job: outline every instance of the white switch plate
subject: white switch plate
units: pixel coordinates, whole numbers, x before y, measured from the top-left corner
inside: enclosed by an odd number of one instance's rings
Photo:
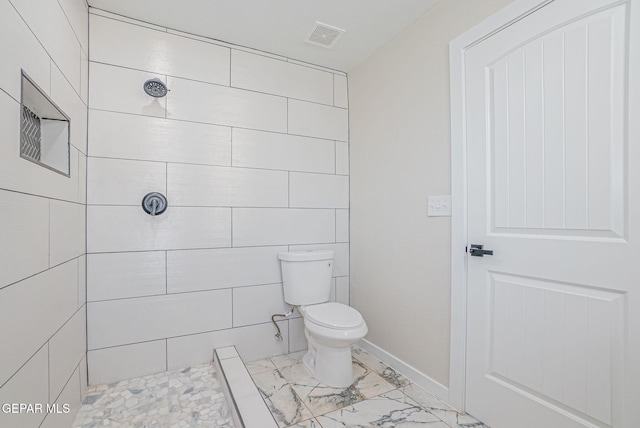
[[[451,198],[450,194],[445,196],[428,196],[428,216],[451,216]]]

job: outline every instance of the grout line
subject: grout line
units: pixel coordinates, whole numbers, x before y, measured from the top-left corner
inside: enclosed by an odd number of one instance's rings
[[[207,85],[217,86],[217,87],[265,95],[286,100],[290,99],[311,104],[342,110],[348,110],[348,108],[336,106],[311,100],[292,97],[285,95],[268,92],[242,87],[236,87],[221,83],[206,81],[180,76],[165,74],[161,74],[154,70],[142,69],[115,64],[98,61],[89,60],[89,62],[103,66],[127,70],[143,73],[161,75],[165,76],[165,79],[170,78]],[[165,119],[166,117],[166,108],[165,110]]]
[[[332,77],[332,90],[333,88],[332,95],[332,105],[335,106],[335,91],[336,93],[335,84],[335,74],[333,74]]]
[[[47,244],[48,250],[48,268],[51,269],[51,237],[52,231],[51,222],[52,224],[51,217],[51,199],[48,199],[48,233],[47,240],[48,246]]]
[[[221,288],[201,289],[173,292],[169,293],[167,292],[163,293],[140,295],[136,295],[103,299],[92,300],[87,303],[100,303],[136,300],[148,298],[165,298],[169,296],[175,296],[191,294],[206,293],[210,293],[220,291],[232,290],[236,288],[254,287],[252,286],[242,286],[238,287],[226,286]],[[261,286],[275,285],[280,283],[276,283],[274,284],[264,284],[256,285],[256,287]]]
[[[69,25],[69,27],[72,31],[73,32],[75,37],[79,44],[82,51],[84,51],[84,49],[81,41],[71,21],[64,8],[60,2],[61,1],[57,0],[58,6],[59,6]],[[86,16],[87,20],[86,22],[88,26],[88,9]],[[88,45],[88,39],[87,41],[87,47]]]
[[[82,390],[83,392],[84,387],[82,383],[82,376],[81,372],[82,366],[81,368],[82,361],[85,357],[85,353],[78,364],[77,369],[79,373],[78,379],[79,383],[80,391],[80,407],[82,407],[82,402],[84,398],[82,395]]]
[[[81,360],[82,362],[82,358],[80,358],[80,360],[76,365],[71,373],[69,377],[66,381],[63,387],[59,393],[58,394],[55,400],[52,401],[50,397],[49,399],[49,403],[51,404],[57,402],[60,398],[62,394],[71,381],[77,369],[79,375]],[[78,377],[81,378],[80,374]]]
[[[242,288],[251,288],[275,286],[281,286],[283,282],[273,282],[267,283],[231,286],[227,286],[219,288],[197,289],[167,293],[137,295],[91,300],[86,303],[97,303],[112,302],[126,300],[132,300],[155,297],[164,297],[168,295],[183,295],[197,293],[206,293],[218,291],[232,290]],[[332,277],[332,279],[344,277],[349,277],[347,276],[342,276],[338,277]],[[299,318],[298,316],[293,318]]]
[[[290,247],[328,245],[348,245],[348,242],[342,242],[338,243],[334,242],[314,242],[312,243],[301,243],[289,244],[285,243],[277,244],[253,245],[247,245],[232,247],[214,247],[192,248],[179,248],[157,249],[131,250],[107,251],[96,251],[85,253],[88,255],[115,254],[130,253],[162,252],[163,251],[183,252],[192,251],[206,251],[244,249],[272,248],[287,247],[289,252]],[[337,275],[340,276],[348,276],[346,275]],[[49,269],[45,269],[43,272]]]
[[[223,328],[215,330],[210,330],[202,331],[181,335],[174,336],[170,336],[165,338],[144,340],[139,341],[135,342],[130,342],[90,349],[87,349],[87,352],[92,352],[102,350],[147,343],[156,342],[163,340],[177,339],[182,338],[213,333],[235,330],[248,327],[267,326],[273,326],[273,324],[270,320],[267,322],[238,325],[239,326]],[[303,317],[297,317],[293,319],[299,319]]]
[[[37,272],[11,283],[4,286],[0,287],[0,290],[16,285],[17,285],[22,282],[39,275],[68,263],[69,263],[78,258],[81,257],[86,254],[86,253],[68,260],[62,262],[58,264]]]
[[[288,200],[287,207],[290,208],[291,208],[291,176],[290,178],[291,173],[289,170],[287,173],[287,188]]]
[[[348,176],[348,174],[337,174],[334,172],[328,172],[305,170],[268,168],[264,167],[244,166],[239,166],[220,164],[210,164],[191,162],[181,162],[161,160],[157,160],[141,159],[120,157],[106,156],[94,156],[87,156],[87,158],[94,159],[100,159],[146,163],[165,163],[171,165],[199,166],[203,167],[220,168],[232,168],[242,170],[262,171],[269,172],[267,171],[276,172],[291,172],[307,174],[312,174],[330,176]]]
[[[234,247],[233,232],[233,213],[234,207],[231,207],[230,210],[230,243],[229,247],[232,248]]]
[[[147,115],[124,111],[113,110],[91,107],[87,109],[90,111],[105,112],[115,114],[134,116],[155,119],[161,119],[167,121],[174,121],[186,123],[193,123],[218,127],[229,128],[235,128],[245,130],[268,133],[277,134],[284,136],[290,136],[299,137],[317,140],[330,141],[338,141],[348,143],[348,140],[336,140],[332,138],[327,138],[310,135],[296,134],[285,131],[277,131],[266,129],[244,127],[233,125],[198,121],[176,118],[175,117],[169,118],[165,118],[153,115]]]
[[[48,386],[47,391],[48,399],[48,403],[51,403],[51,367],[50,360],[51,362],[50,349],[49,342],[49,338],[45,344],[47,347],[47,372],[48,370],[47,380]]]
[[[229,167],[234,167],[234,158],[233,154],[234,144],[234,128],[233,125],[230,129],[230,155]]]
[[[30,196],[38,198],[46,199],[50,201],[59,201],[82,206],[86,205],[85,203],[57,198],[48,196],[35,194],[12,189],[2,188],[0,186],[0,192],[4,191],[23,195]]]
[[[21,101],[15,98],[3,88],[0,87],[0,93],[3,93],[13,100],[18,104],[21,105]]]
[[[328,207],[299,207],[277,206],[243,206],[221,205],[177,205],[172,208],[177,209],[183,208],[186,209],[217,209],[221,210],[226,209],[259,210],[285,210],[289,211],[300,210],[331,211],[338,209],[349,209],[345,207],[338,207],[334,206]],[[93,203],[87,205],[90,207],[99,207],[103,208],[107,207],[116,208],[124,208],[139,207],[139,204],[97,204]],[[280,245],[278,244],[269,244],[272,245]]]
[[[44,346],[47,346],[47,352],[48,356],[47,360],[49,361],[49,341],[61,330],[69,323],[71,319],[75,317],[82,307],[75,309],[73,314],[58,328],[54,331],[36,351],[30,356],[24,362],[4,383],[0,385],[0,389],[2,389],[19,371],[23,369],[26,364],[39,352],[41,351]],[[49,386],[48,391],[49,395],[50,388]]]
[[[0,389],[4,388],[18,372],[24,368],[34,356],[40,352],[44,346],[48,346],[48,340],[47,340],[32,354],[28,357],[12,375],[8,377],[6,381],[4,383],[0,384]],[[49,392],[49,387],[47,392],[48,394]]]

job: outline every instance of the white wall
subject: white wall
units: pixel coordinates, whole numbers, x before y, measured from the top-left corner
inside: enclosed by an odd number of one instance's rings
[[[447,0],[438,3],[417,21],[349,73],[351,159],[351,302],[363,315],[369,326],[369,341],[446,387],[449,381],[450,294],[450,217],[427,217],[427,196],[450,194],[450,120],[448,42],[507,4],[512,0]]]
[[[38,403],[46,407],[43,412],[16,414],[0,413],[0,427],[31,427],[70,426],[79,408],[82,394],[86,387],[85,265],[86,151],[88,60],[88,8],[84,0],[0,0],[0,194],[0,344],[0,403]],[[70,178],[20,158],[20,98],[21,68],[25,71],[71,119]],[[47,403],[70,404],[69,414],[46,414]]]
[[[91,38],[88,187],[88,338],[89,381],[93,384],[211,361],[214,347],[235,344],[246,361],[306,348],[301,317],[280,322],[285,341],[275,342],[271,315],[288,310],[283,300],[278,252],[298,249],[331,248],[336,252],[334,296],[346,303],[349,295],[348,214],[349,202],[347,78],[342,74],[123,18],[92,9],[90,20]],[[140,206],[141,198],[150,191],[158,191],[168,196],[169,210],[155,218],[145,214]],[[154,100],[142,92],[143,81],[157,77],[168,83],[168,97]]]

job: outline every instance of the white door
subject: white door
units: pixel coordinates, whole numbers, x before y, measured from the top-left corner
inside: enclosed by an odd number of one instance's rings
[[[469,47],[464,54],[467,169],[467,216],[468,244],[481,244],[495,255],[480,257],[468,256],[466,410],[493,428],[568,428],[591,427],[640,428],[640,280],[640,70],[638,34],[640,1],[586,0],[555,0]]]

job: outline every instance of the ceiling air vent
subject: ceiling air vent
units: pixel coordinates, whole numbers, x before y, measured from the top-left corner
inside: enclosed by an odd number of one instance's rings
[[[330,49],[334,47],[337,42],[346,30],[331,26],[320,22],[316,22],[316,26],[313,30],[307,37],[305,41],[312,44]]]

